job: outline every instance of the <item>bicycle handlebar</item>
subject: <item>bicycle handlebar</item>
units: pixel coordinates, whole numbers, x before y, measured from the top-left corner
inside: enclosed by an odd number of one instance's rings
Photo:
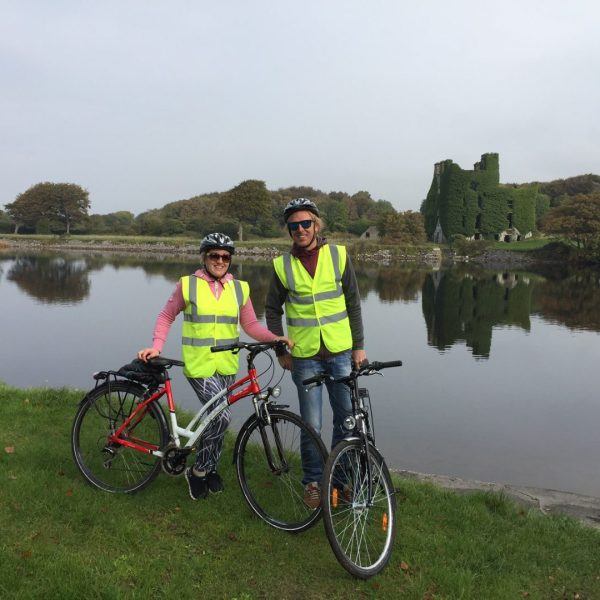
[[[277,341],[267,342],[236,342],[236,343],[219,346],[214,346],[210,348],[211,352],[236,351],[243,349],[249,350],[250,351],[261,352],[280,346],[286,346],[285,342],[278,340]]]
[[[328,380],[334,383],[346,382],[356,379],[361,376],[366,376],[371,375],[383,369],[402,366],[402,361],[398,360],[393,361],[387,361],[385,362],[375,361],[361,365],[358,369],[353,369],[350,375],[335,380],[331,375],[325,374],[317,375],[302,381],[303,386],[313,384],[319,385]]]

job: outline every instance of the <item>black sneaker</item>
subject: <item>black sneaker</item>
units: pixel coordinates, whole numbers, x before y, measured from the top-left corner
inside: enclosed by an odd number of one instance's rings
[[[209,492],[208,476],[198,476],[194,474],[192,468],[188,467],[185,472],[185,477],[188,484],[189,492],[190,497],[194,500],[207,497]]]
[[[224,485],[222,479],[215,469],[209,473],[206,477],[208,483],[208,487],[211,493],[215,494],[224,491]]]

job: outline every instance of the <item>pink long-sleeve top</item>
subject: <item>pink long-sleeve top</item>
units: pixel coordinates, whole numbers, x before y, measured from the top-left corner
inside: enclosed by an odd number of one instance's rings
[[[161,352],[165,343],[172,325],[178,314],[184,310],[185,304],[181,287],[181,281],[178,281],[174,291],[157,317],[153,333],[153,347]],[[249,297],[247,301],[240,309],[240,324],[244,332],[256,341],[263,342],[276,340],[277,336],[270,331],[259,322],[256,316],[251,299]],[[198,269],[194,275],[207,281],[216,299],[220,297],[225,283],[234,279],[232,274],[228,273],[218,281],[202,269]]]

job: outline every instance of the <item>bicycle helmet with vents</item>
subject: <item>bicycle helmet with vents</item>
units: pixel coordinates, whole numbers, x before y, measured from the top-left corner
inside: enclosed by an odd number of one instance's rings
[[[235,251],[234,241],[228,236],[218,232],[208,234],[201,240],[200,247],[200,253],[213,249],[223,249],[228,251],[233,255]]]
[[[284,210],[284,219],[286,222],[293,213],[300,211],[306,211],[310,212],[319,217],[319,212],[318,208],[314,202],[310,199],[301,197],[291,200],[286,206]]]

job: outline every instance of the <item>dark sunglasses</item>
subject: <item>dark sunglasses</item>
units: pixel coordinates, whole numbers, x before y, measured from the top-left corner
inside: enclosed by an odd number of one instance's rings
[[[211,260],[216,262],[218,261],[222,261],[228,264],[231,260],[231,255],[228,254],[210,253],[206,256]]]
[[[290,232],[294,232],[298,230],[300,226],[305,230],[311,229],[310,228],[314,222],[313,220],[303,220],[301,221],[288,223],[287,225]]]

